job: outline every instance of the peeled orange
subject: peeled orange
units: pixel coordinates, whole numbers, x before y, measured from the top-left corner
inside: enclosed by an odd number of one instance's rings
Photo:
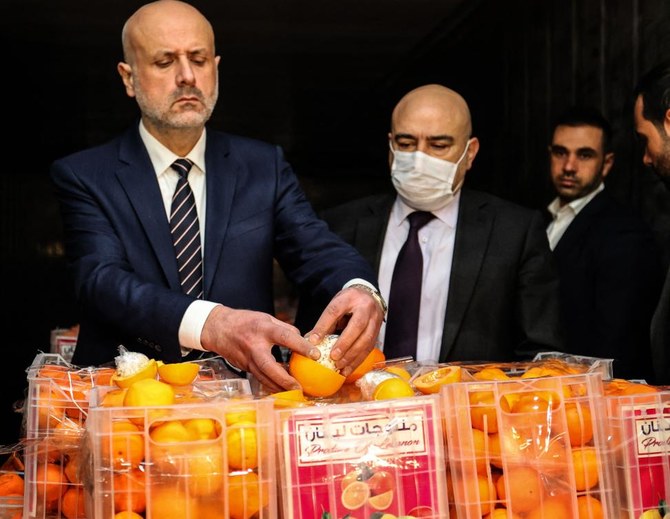
[[[414,380],[414,384],[415,388],[424,394],[433,394],[439,392],[442,385],[461,381],[461,370],[460,366],[445,366],[429,372],[420,376]]]
[[[335,335],[328,335],[321,343],[317,345],[321,353],[320,359],[316,361],[297,353],[292,353],[289,362],[289,372],[300,384],[305,394],[316,397],[327,397],[333,395],[341,388],[345,381],[345,377],[336,371],[334,363],[330,357],[330,351],[337,338]]]

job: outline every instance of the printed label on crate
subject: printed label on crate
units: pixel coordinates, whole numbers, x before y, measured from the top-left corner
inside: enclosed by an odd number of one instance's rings
[[[623,434],[635,440],[628,451],[628,458],[630,470],[627,476],[629,488],[640,490],[631,493],[633,509],[641,511],[646,509],[657,508],[660,500],[666,497],[666,482],[664,465],[668,463],[668,457],[670,453],[670,406],[663,406],[660,410],[658,406],[623,406],[622,411],[626,426]]]
[[[376,517],[376,512],[398,515],[411,515],[420,511],[427,517],[439,517],[442,509],[446,510],[441,485],[445,480],[440,420],[436,399],[418,399],[401,401],[369,403],[361,407],[339,406],[292,414],[283,424],[284,451],[288,496],[288,516],[294,518],[311,518]]]

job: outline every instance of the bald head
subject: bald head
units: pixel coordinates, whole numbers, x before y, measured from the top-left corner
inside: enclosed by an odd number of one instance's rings
[[[425,126],[427,121],[432,121],[431,126],[438,124],[448,125],[452,130],[468,138],[472,132],[470,112],[466,102],[460,94],[444,86],[435,84],[430,84],[416,88],[405,95],[397,104],[392,115],[392,131],[396,130],[398,121],[404,121],[408,119],[422,120],[424,131],[429,129]]]
[[[176,36],[188,34],[188,32],[203,35],[214,52],[214,33],[211,24],[196,8],[187,3],[176,0],[158,0],[141,6],[126,22],[122,31],[122,42],[125,61],[133,66],[138,53],[143,47],[146,41],[166,39],[171,40]]]

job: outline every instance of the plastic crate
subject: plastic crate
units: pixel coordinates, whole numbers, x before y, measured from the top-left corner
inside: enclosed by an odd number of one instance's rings
[[[325,517],[340,518],[345,517],[356,518],[408,516],[426,517],[434,519],[446,517],[448,512],[444,448],[438,395],[412,398],[277,410],[277,431],[283,519],[312,519]]]
[[[616,473],[622,500],[621,508],[622,516],[631,519],[637,519],[645,510],[658,509],[661,503],[670,499],[670,391],[665,390],[655,393],[651,393],[606,397],[610,442],[616,466]]]
[[[273,404],[271,400],[254,400],[249,395],[249,385],[245,379],[214,381],[208,384],[209,400],[204,402],[152,407],[96,407],[105,389],[94,392],[87,428],[85,471],[92,486],[86,488],[87,509],[95,519],[109,519],[122,510],[133,510],[147,519],[164,519],[169,516],[184,519],[216,518],[226,519],[273,519],[277,518],[275,430]],[[197,441],[181,433],[193,426],[202,433]],[[244,398],[225,398],[236,394]]]
[[[506,508],[510,517],[539,518],[550,519],[575,517],[599,517],[597,509],[602,509],[603,517],[617,517],[619,502],[612,457],[608,447],[604,413],[602,378],[599,372],[549,377],[467,382],[444,385],[441,391],[448,449],[450,487],[453,498],[452,517],[463,519],[477,519],[497,508]]]
[[[24,464],[21,458],[22,449],[18,444],[7,458],[3,455],[2,459],[4,460],[0,466],[0,519],[21,519],[22,515],[24,498]]]
[[[90,391],[100,383],[107,384],[114,369],[90,368],[76,368],[59,355],[51,353],[42,353],[37,355],[27,371],[28,391],[25,406],[24,424],[26,441],[25,458],[25,481],[24,518],[29,519],[59,518],[75,514],[83,518],[83,489],[78,469],[80,449],[88,411]]]

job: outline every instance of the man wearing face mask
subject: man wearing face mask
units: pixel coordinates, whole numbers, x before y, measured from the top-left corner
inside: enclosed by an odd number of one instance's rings
[[[391,177],[396,193],[370,196],[325,211],[321,214],[332,230],[356,247],[377,270],[381,292],[390,305],[387,321],[380,330],[379,341],[387,359],[410,355],[419,361],[509,361],[529,358],[541,350],[563,350],[558,303],[558,281],[543,225],[541,214],[481,192],[461,188],[479,150],[479,140],[473,136],[468,105],[459,94],[443,86],[431,84],[414,89],[402,98],[393,111],[389,136]],[[296,320],[299,327],[308,328],[317,309],[306,299],[301,299]]]

